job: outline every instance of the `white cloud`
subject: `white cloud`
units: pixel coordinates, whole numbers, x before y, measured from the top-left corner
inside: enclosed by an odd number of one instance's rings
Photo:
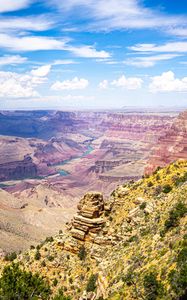
[[[0,97],[9,98],[25,98],[38,97],[39,93],[35,90],[36,87],[42,84],[47,80],[46,76],[48,75],[51,66],[43,66],[39,68],[31,71],[30,74],[21,74],[13,72],[7,72],[1,71],[0,74]]]
[[[179,27],[177,28],[173,28],[168,30],[169,33],[173,35],[175,35],[181,37],[187,37],[187,28],[186,27],[184,28]]]
[[[28,7],[31,2],[31,0],[6,0],[6,1],[4,0],[0,0],[0,13],[2,13],[6,12],[19,10],[24,8]]]
[[[86,79],[76,77],[71,80],[66,80],[62,82],[58,81],[55,82],[51,87],[51,89],[56,91],[65,90],[75,90],[84,89],[89,85],[89,81]]]
[[[50,0],[52,4],[57,6],[65,14],[68,10],[68,16],[71,12],[73,18],[78,11],[81,17],[91,21],[87,27],[88,30],[99,30],[97,31],[133,28],[159,28],[167,30],[168,28],[175,27],[183,25],[187,23],[185,16],[181,17],[173,15],[167,15],[160,11],[155,9],[153,10],[146,8],[142,5],[139,4],[143,1],[133,0],[102,0],[98,1],[92,0],[72,0],[64,1],[54,0]]]
[[[111,55],[107,52],[103,50],[99,51],[98,51],[92,46],[82,46],[80,47],[69,47],[68,49],[77,56],[87,58],[109,58],[110,56]]]
[[[160,55],[151,56],[147,56],[135,57],[125,60],[127,61],[122,62],[127,65],[138,67],[151,67],[155,65],[156,63],[161,61],[168,60],[181,56],[182,55],[176,54],[158,54]]]
[[[76,64],[78,63],[72,60],[67,60],[69,59],[65,60],[56,60],[51,64],[56,65],[67,65]]]
[[[135,77],[125,77],[123,74],[121,77],[116,80],[112,81],[111,84],[112,85],[116,87],[120,87],[125,88],[129,90],[133,90],[140,89],[142,86],[143,80],[141,78]]]
[[[98,51],[92,46],[81,46],[73,47],[67,44],[70,40],[66,38],[62,39],[56,39],[48,37],[38,36],[23,36],[19,37],[12,34],[11,35],[2,33],[1,35],[0,33],[0,46],[1,48],[5,48],[12,51],[27,51],[50,50],[60,50],[72,52],[75,55],[80,57],[89,58],[106,58],[111,57],[109,53],[103,50]]]
[[[26,57],[23,57],[19,55],[11,55],[13,56],[7,55],[3,55],[5,56],[0,57],[0,66],[9,65],[15,65],[24,63],[28,60],[27,59]]]
[[[32,79],[28,76],[21,75],[17,73],[9,72],[0,72],[0,97],[13,98],[23,98],[34,97],[38,96],[38,94],[34,89],[33,82],[32,84]]]
[[[183,53],[187,52],[187,42],[172,42],[161,45],[151,44],[138,44],[134,46],[128,48],[131,50],[138,52],[166,52],[170,53],[174,52],[179,53]]]
[[[102,89],[107,89],[109,84],[108,80],[104,80],[99,83],[99,88]]]
[[[27,36],[19,37],[12,35],[4,34],[0,34],[0,47],[16,51],[27,51],[48,50],[63,50],[67,41],[66,39],[59,40],[51,38],[38,36]]]
[[[51,69],[51,65],[45,65],[43,66],[42,66],[38,68],[31,71],[31,73],[33,76],[40,77],[44,77],[48,75]]]
[[[0,22],[0,29],[1,33],[6,33],[20,30],[31,31],[42,31],[50,29],[54,24],[55,22],[52,17],[40,15],[41,16],[27,17],[1,17]]]
[[[181,79],[175,78],[175,74],[171,71],[170,71],[162,73],[160,76],[158,76],[152,77],[152,81],[149,86],[150,91],[155,93],[156,92],[187,92],[187,77],[185,77]]]

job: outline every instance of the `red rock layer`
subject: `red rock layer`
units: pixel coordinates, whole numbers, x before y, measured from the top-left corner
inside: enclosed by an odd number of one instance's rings
[[[168,130],[164,136],[160,138],[156,147],[154,147],[152,154],[150,158],[147,166],[145,169],[145,173],[148,174],[155,170],[158,166],[162,167],[169,163],[174,161],[178,159],[187,159],[187,111],[186,111],[182,113],[181,113],[177,119],[176,119],[171,127],[172,128]]]

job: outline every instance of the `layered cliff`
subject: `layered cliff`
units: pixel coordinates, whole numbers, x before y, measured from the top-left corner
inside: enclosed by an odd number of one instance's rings
[[[153,148],[151,157],[150,158],[147,166],[145,169],[145,173],[150,173],[155,170],[158,166],[162,167],[169,163],[178,159],[187,159],[187,111],[183,112],[183,114],[182,112],[174,122],[170,129],[166,131],[165,135],[159,138],[157,145]]]
[[[25,268],[34,272],[39,271],[51,284],[54,294],[58,288],[63,287],[64,292],[73,299],[81,300],[106,299],[110,300],[123,299],[131,300],[146,299],[164,300],[169,299],[179,300],[186,299],[187,291],[186,265],[187,257],[186,235],[187,217],[187,204],[186,200],[187,188],[187,161],[179,161],[156,172],[152,175],[133,183],[127,183],[113,191],[109,199],[104,200],[101,193],[88,193],[81,199],[77,213],[73,219],[67,226],[67,231],[52,238],[48,238],[35,249],[19,255],[16,261],[22,262]],[[39,259],[35,259],[38,250],[40,254]]]
[[[10,162],[0,164],[0,181],[5,181],[10,179],[15,180],[27,178],[33,178],[37,176],[37,168],[32,159],[30,156],[26,155],[23,160]]]

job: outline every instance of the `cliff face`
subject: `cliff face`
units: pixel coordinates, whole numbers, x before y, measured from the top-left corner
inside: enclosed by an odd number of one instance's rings
[[[35,164],[33,162],[31,157],[29,156],[25,156],[23,160],[21,161],[8,162],[0,165],[0,181],[3,181],[15,179],[15,180],[20,179],[29,178],[33,178],[37,176],[37,168]]]
[[[173,118],[170,116],[150,115],[142,114],[128,114],[126,115],[121,113],[117,114],[110,114],[106,115],[100,126],[102,129],[106,130],[108,136],[118,136],[118,138],[125,138],[131,140],[139,140],[149,142],[153,142],[169,128]]]
[[[177,119],[176,119],[171,127],[166,133],[164,136],[159,138],[157,146],[153,148],[152,152],[152,156],[150,158],[148,162],[148,166],[145,169],[145,173],[150,173],[155,170],[158,166],[162,167],[169,163],[178,159],[186,159],[187,157],[187,111],[181,113]]]

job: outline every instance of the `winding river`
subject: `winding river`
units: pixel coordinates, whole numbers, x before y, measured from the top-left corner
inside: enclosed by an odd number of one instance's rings
[[[80,159],[84,157],[85,157],[91,153],[94,149],[90,144],[89,146],[88,144],[87,149],[82,155],[75,157],[73,157],[69,159],[65,160],[62,162],[56,165],[57,166],[63,166],[71,162],[72,161]],[[62,176],[68,176],[70,173],[62,169],[58,171],[58,175],[59,174]]]

